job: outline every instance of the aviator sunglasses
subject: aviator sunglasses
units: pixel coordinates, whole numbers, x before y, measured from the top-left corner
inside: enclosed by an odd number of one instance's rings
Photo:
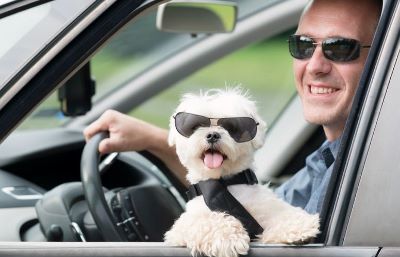
[[[338,37],[326,38],[320,43],[315,42],[315,38],[310,37],[302,35],[291,35],[288,40],[289,44],[289,49],[290,53],[294,58],[299,59],[306,59],[311,58],[317,46],[317,45],[321,45],[324,56],[328,59],[332,61],[339,62],[347,62],[355,60],[360,56],[360,50],[363,48],[368,48],[372,46],[368,45],[363,45],[357,40],[353,39]]]
[[[229,135],[238,143],[246,142],[252,140],[255,136],[257,132],[257,127],[258,123],[252,118],[248,117],[240,117],[218,118],[210,118],[199,115],[183,112],[179,112],[174,116],[175,120],[175,126],[177,130],[181,135],[185,137],[189,137],[200,127],[220,126],[221,127],[228,131]]]

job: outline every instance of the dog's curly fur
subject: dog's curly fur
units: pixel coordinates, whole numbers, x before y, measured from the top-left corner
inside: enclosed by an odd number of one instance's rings
[[[213,89],[197,95],[193,94],[185,94],[175,112],[187,112],[213,118],[232,117],[251,117],[258,122],[256,137],[249,142],[239,143],[234,141],[226,130],[218,126],[213,126],[206,128],[199,128],[188,138],[181,135],[176,130],[173,115],[170,120],[169,144],[175,147],[180,160],[188,171],[187,179],[192,184],[212,178],[217,179],[221,177],[238,173],[246,169],[253,168],[254,152],[264,144],[266,124],[257,113],[256,105],[241,88],[236,87],[232,89]],[[170,245],[185,246],[191,249],[192,255],[201,254],[220,257],[236,257],[240,254],[247,254],[249,249],[250,237],[239,220],[225,213],[211,211],[206,205],[202,196],[198,196],[187,203],[186,210],[165,235],[165,242]],[[273,192],[265,186],[259,185],[233,185],[228,187],[229,192],[236,198],[264,229],[263,233],[257,236],[257,241],[265,243],[284,243],[288,244],[306,242],[319,233],[319,214],[311,215],[301,209],[290,205],[275,196]],[[222,136],[215,147],[226,156],[222,164],[216,168],[208,168],[203,161],[204,153],[210,146],[205,137],[211,132],[217,132]]]

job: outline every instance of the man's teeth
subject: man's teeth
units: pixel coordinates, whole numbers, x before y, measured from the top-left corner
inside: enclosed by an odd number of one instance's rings
[[[311,86],[310,89],[311,87],[311,93],[314,94],[329,94],[334,92],[338,89],[331,88],[321,87],[315,87]]]

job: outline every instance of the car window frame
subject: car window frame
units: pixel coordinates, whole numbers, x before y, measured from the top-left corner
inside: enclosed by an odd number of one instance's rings
[[[0,243],[0,252],[7,253],[11,256],[41,256],[54,254],[54,252],[63,253],[67,256],[80,256],[84,253],[91,256],[110,256],[119,254],[122,252],[132,251],[132,256],[154,253],[161,256],[165,256],[165,251],[170,251],[171,256],[179,253],[184,256],[188,256],[188,250],[181,248],[166,248],[161,244],[145,244],[141,243],[126,245],[115,243],[101,243],[101,245],[94,243],[70,243],[64,243],[60,244],[56,243],[30,243],[24,244]],[[294,253],[292,247],[274,246],[263,246],[259,248],[255,245],[252,249],[251,255],[274,256],[290,256],[291,253],[297,255],[301,250],[305,254],[309,254],[309,256],[328,256],[333,254],[332,250],[338,250],[343,254],[347,253],[352,250],[359,251],[359,256],[369,256],[376,255],[380,248],[376,246],[366,247],[345,248],[341,247],[326,247],[318,245],[304,246],[295,248],[297,253]],[[17,106],[25,98],[20,98],[14,103],[6,106],[0,110],[0,122],[4,122],[6,129],[3,129],[0,134],[3,139],[12,129],[15,125],[13,122],[17,123],[22,116],[27,114],[27,111],[31,106],[26,105],[22,106],[24,110],[18,111],[21,106]],[[11,122],[7,122],[10,117],[5,112],[12,110],[17,111],[19,116]],[[27,90],[32,90],[31,86],[46,81],[43,77],[27,85]],[[54,85],[58,84],[55,77],[47,77],[48,81],[51,81],[54,91]],[[43,97],[47,94],[46,89],[38,95]],[[374,65],[372,65],[367,72],[372,72]],[[71,248],[80,249],[77,252],[71,251]],[[21,97],[28,97],[29,93],[21,92],[26,94]],[[63,60],[61,57],[55,61]],[[44,76],[50,74],[38,74]],[[109,252],[103,250],[109,248]],[[68,53],[68,51],[61,53],[64,54]],[[50,73],[51,69],[45,72]],[[277,251],[271,250],[276,248]],[[87,58],[90,56],[83,56]]]
[[[42,56],[41,63],[28,64],[24,68],[23,77],[19,73],[9,82],[8,95],[3,95],[0,100],[0,120],[2,120],[4,125],[0,129],[0,140],[4,139],[20,122],[25,117],[40,103],[43,98],[47,96],[77,71],[86,62],[99,46],[103,44],[116,30],[122,26],[117,17],[135,17],[145,6],[136,1],[131,3],[119,4],[114,8],[109,8],[103,13],[108,4],[112,4],[112,0],[99,6],[95,17],[89,15],[87,20],[82,20],[87,23],[95,18],[97,19],[88,26],[82,26],[80,31],[74,31],[75,38],[68,38],[67,42],[61,42],[67,46],[61,50],[57,48],[47,56]],[[147,5],[155,4],[157,1],[147,2]],[[69,66],[69,70],[64,68]],[[27,79],[30,82],[26,83]]]
[[[392,14],[396,11],[396,1],[388,0],[383,2],[382,13],[366,63],[359,84],[345,128],[341,141],[337,158],[334,165],[332,177],[327,192],[324,202],[321,215],[323,233],[320,237],[326,245],[341,245],[345,243],[344,239],[347,233],[349,233],[348,226],[349,218],[354,210],[354,202],[358,189],[358,183],[360,179],[368,148],[369,137],[374,130],[372,126],[374,117],[379,112],[378,103],[382,87],[384,84],[383,78],[387,75],[389,65],[392,60],[392,57],[394,40],[388,41],[386,40],[390,31],[391,25],[395,19]]]
[[[384,159],[392,153],[396,153],[396,146],[387,144],[383,149],[379,142],[389,141],[395,144],[397,135],[392,130],[398,123],[394,117],[393,110],[397,110],[396,104],[399,96],[398,86],[400,67],[399,61],[400,53],[399,35],[400,31],[400,23],[394,22],[400,18],[399,8],[400,4],[395,1],[387,1],[383,16],[391,18],[382,19],[383,26],[378,28],[377,37],[376,54],[379,58],[376,63],[376,68],[371,71],[370,85],[364,99],[357,126],[361,127],[354,135],[352,144],[356,147],[349,152],[349,163],[357,158],[358,163],[352,172],[356,174],[355,185],[349,200],[349,207],[340,240],[344,245],[359,244],[361,240],[368,245],[373,243],[383,246],[400,246],[400,241],[390,236],[399,233],[398,227],[392,217],[398,209],[393,206],[393,198],[388,197],[400,192],[391,190],[391,182],[398,181],[395,177],[398,173],[391,174],[393,170],[397,170],[395,163]],[[372,235],[370,226],[362,226],[361,223],[365,224],[365,212],[369,212],[368,221],[375,224]],[[371,209],[371,201],[364,198],[371,199],[371,193],[375,198],[376,204],[372,207],[379,210],[379,215]],[[378,167],[387,168],[377,175]],[[360,144],[364,144],[360,151],[356,151]],[[392,177],[391,181],[385,182],[386,178]],[[350,164],[344,172],[349,172]],[[389,10],[398,10],[390,14]]]
[[[14,96],[25,87],[27,82],[37,75],[54,57],[58,55],[61,50],[73,40],[73,38],[82,33],[90,22],[97,18],[105,9],[109,5],[116,0],[110,0],[106,1],[94,1],[81,13],[75,13],[78,16],[68,22],[66,21],[51,41],[46,44],[44,44],[38,49],[33,49],[35,54],[29,57],[21,67],[20,67],[7,78],[3,81],[0,90],[0,109],[2,109],[8,102]],[[31,7],[38,7],[37,4]],[[43,4],[51,2],[49,1]],[[25,12],[28,9],[24,9]],[[10,53],[7,52],[6,55]]]
[[[14,14],[34,7],[55,0],[12,0],[8,2],[0,5],[0,19],[1,19]]]

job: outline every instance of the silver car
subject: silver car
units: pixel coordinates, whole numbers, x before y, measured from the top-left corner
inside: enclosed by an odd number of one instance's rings
[[[295,29],[306,0],[260,0],[231,1],[224,4],[235,10],[231,26],[217,28],[207,19],[196,20],[193,14],[187,28],[178,27],[186,17],[174,16],[171,28],[160,18],[169,11],[162,6],[168,1],[64,0],[16,0],[0,2],[0,179],[0,256],[190,256],[189,250],[181,247],[167,247],[161,242],[163,234],[185,208],[185,188],[159,159],[147,152],[128,152],[99,156],[96,149],[100,136],[86,144],[82,129],[108,109],[115,109],[167,128],[168,120],[182,93],[208,88],[240,85],[249,89],[269,126],[266,143],[257,153],[256,164],[259,181],[274,186],[281,184],[303,166],[305,157],[325,140],[322,128],[304,122],[295,89],[286,39]],[[321,233],[315,241],[305,245],[270,245],[251,243],[250,256],[400,256],[400,210],[395,202],[400,194],[400,140],[397,134],[400,129],[400,63],[400,2],[392,0],[386,0],[378,27],[345,130],[321,216]],[[211,5],[219,1],[197,1]]]

